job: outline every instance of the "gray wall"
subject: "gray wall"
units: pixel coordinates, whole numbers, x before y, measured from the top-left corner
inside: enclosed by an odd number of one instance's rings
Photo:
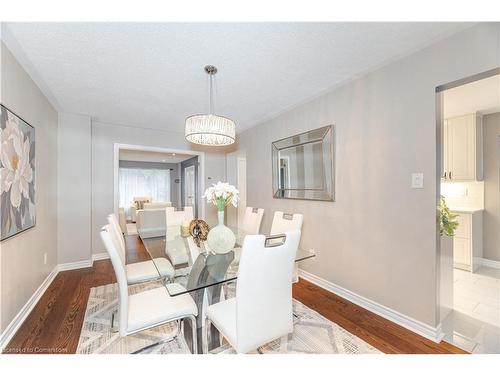
[[[150,168],[157,169],[170,169],[170,200],[175,208],[179,208],[180,206],[179,185],[181,184],[175,182],[176,179],[180,179],[179,166],[180,163],[172,163],[150,162],[136,161],[120,160],[120,167],[137,168],[141,168],[146,169]]]
[[[305,214],[301,245],[305,249],[315,249],[317,257],[299,265],[305,270],[378,303],[432,326],[436,326],[439,320],[437,287],[436,210],[436,125],[435,88],[440,85],[500,66],[500,51],[499,24],[482,24],[466,30],[432,46],[343,85],[326,94],[286,112],[273,119],[240,134],[240,152],[247,155],[247,205],[266,208],[262,230],[268,233],[274,210]],[[272,199],[271,142],[328,124],[336,124],[336,203]],[[423,172],[425,181],[424,189],[410,189],[411,172]]]
[[[64,113],[59,113],[58,140],[58,154],[62,157],[58,157],[58,238],[58,263],[66,263],[89,260],[91,256],[91,248],[90,244],[91,236],[91,171],[90,167],[91,153],[91,117]]]
[[[57,113],[47,99],[5,46],[1,41],[1,73],[0,102],[36,128],[36,226],[0,243],[0,262],[1,266],[0,295],[0,333],[4,330],[57,264],[57,128],[58,120]],[[44,264],[44,253],[47,253],[47,264]]]
[[[114,158],[114,143],[137,145],[178,149],[187,151],[191,150],[191,145],[186,142],[183,132],[170,132],[99,122],[92,122],[92,247],[94,255],[105,251],[99,236],[99,230],[106,222],[106,216],[114,210],[114,170],[113,166]],[[225,158],[224,149],[202,148],[196,147],[197,151],[205,152],[205,183],[208,184],[211,180],[225,180]],[[211,206],[206,206],[206,215],[209,221],[216,222],[216,209]]]
[[[483,227],[483,257],[491,260],[500,261],[500,204],[499,200],[500,196],[499,178],[500,162],[500,113],[496,113],[483,116],[483,150],[484,198]]]

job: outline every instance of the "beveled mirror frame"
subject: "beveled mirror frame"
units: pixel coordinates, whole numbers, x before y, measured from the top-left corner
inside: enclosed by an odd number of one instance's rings
[[[319,128],[278,140],[272,143],[273,198],[284,199],[315,200],[316,201],[334,201],[335,195],[335,129],[334,125],[330,125]],[[323,147],[323,155],[327,155],[328,158],[323,159],[323,169],[324,177],[323,182],[324,184],[322,189],[287,189],[281,188],[279,183],[280,159],[280,151],[294,147],[304,146],[304,145],[321,142]],[[331,177],[326,176],[328,170]]]

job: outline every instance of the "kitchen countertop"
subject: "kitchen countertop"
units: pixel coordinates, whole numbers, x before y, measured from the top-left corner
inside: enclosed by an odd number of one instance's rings
[[[481,208],[467,207],[449,207],[450,211],[454,212],[465,213],[472,213],[481,212],[485,210]]]

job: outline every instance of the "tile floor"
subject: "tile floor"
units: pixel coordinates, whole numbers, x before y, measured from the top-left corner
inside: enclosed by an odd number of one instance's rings
[[[500,353],[500,269],[485,267],[480,267],[475,273],[454,269],[454,310],[447,318],[443,324],[443,329],[446,335],[444,340],[472,353]]]

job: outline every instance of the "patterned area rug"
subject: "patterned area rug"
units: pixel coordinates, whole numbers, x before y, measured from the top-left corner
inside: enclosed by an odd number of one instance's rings
[[[177,330],[177,323],[170,323],[123,338],[111,329],[111,316],[113,311],[117,309],[118,297],[118,291],[117,284],[109,284],[91,289],[83,325],[76,354],[114,353],[119,354],[130,353],[175,335]],[[348,332],[298,301],[293,300],[293,308],[295,317],[293,333],[267,344],[259,349],[259,353],[270,354],[300,353],[323,354],[372,354],[380,352],[376,349],[356,336]],[[171,341],[154,347],[141,353],[155,353],[159,354],[178,353],[190,353],[189,349],[181,334]],[[131,294],[160,286],[157,282],[128,287]],[[227,343],[212,352],[214,353],[235,353]],[[229,287],[225,290],[228,296],[234,293],[234,288]]]

